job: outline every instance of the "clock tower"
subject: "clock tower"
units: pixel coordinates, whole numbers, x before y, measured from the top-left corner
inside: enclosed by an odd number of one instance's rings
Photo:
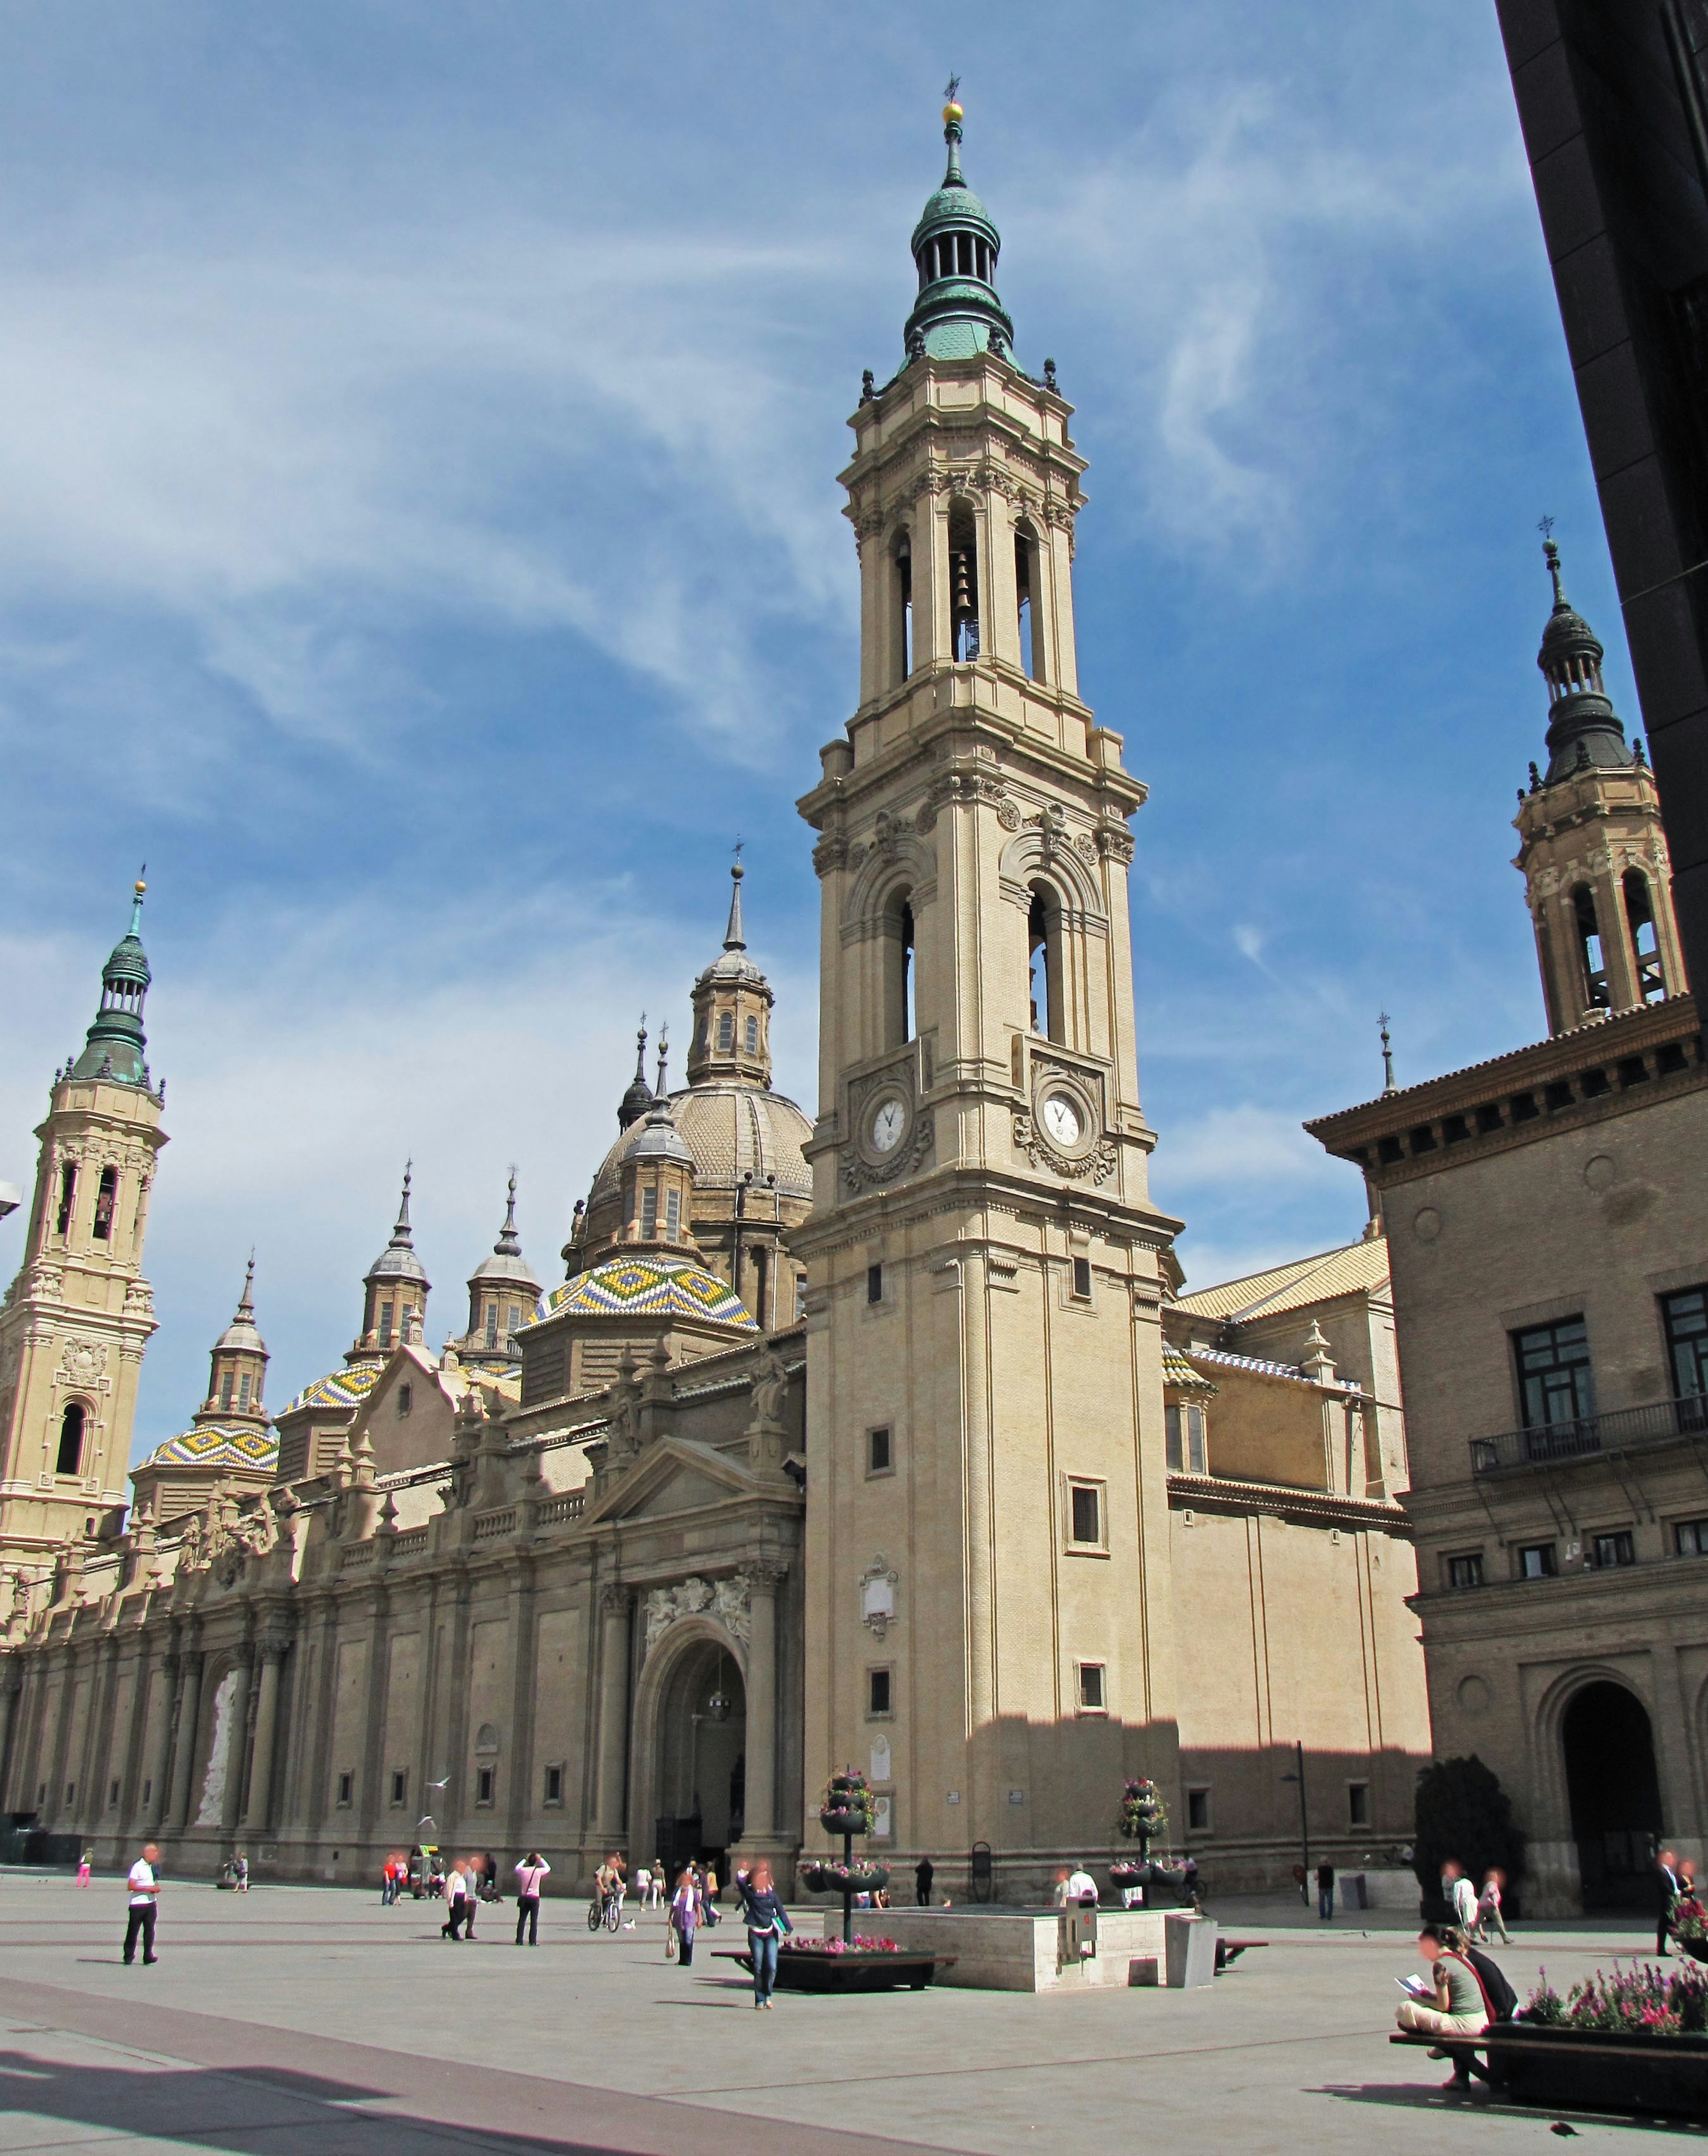
[[[1151,1205],[1136,1075],[1126,880],[1132,816],[1146,794],[1078,694],[1070,579],[1083,470],[1049,360],[1037,380],[1019,367],[995,283],[1000,235],[961,172],[962,110],[945,108],[947,170],[911,238],[918,285],[900,372],[880,389],[867,375],[844,484],[862,577],[860,702],[802,803],[822,886],[820,1072],[813,1214],[792,1240],[808,1270],[806,1778],[811,1849],[816,1789],[846,1764],[869,1774],[878,1801],[878,1852],[946,1858],[988,1843],[1000,1892],[1039,1887],[1057,1863],[1111,1842],[1123,1776],[1145,1774],[1178,1795],[1159,1305],[1177,1223]]]

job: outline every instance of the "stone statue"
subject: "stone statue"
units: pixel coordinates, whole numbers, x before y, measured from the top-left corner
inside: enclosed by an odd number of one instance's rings
[[[760,1361],[751,1388],[755,1422],[772,1428],[782,1428],[788,1388],[788,1373],[782,1358],[773,1350],[767,1350]]]

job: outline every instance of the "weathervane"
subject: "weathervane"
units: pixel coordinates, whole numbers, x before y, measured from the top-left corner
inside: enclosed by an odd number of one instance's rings
[[[1385,1010],[1379,1014],[1380,1033],[1385,1073],[1384,1094],[1393,1094],[1398,1091],[1395,1082],[1389,1032],[1389,1015]]]
[[[1550,515],[1545,514],[1540,518],[1536,527],[1546,542],[1550,538],[1556,520]]]
[[[959,74],[951,74],[948,80],[944,95],[946,101],[954,102],[957,99],[961,80]]]

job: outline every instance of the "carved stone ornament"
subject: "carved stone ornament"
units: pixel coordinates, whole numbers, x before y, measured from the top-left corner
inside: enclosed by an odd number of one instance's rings
[[[812,859],[815,873],[821,878],[848,865],[850,850],[846,837],[839,834],[828,834],[819,839],[813,849]]]
[[[1100,824],[1095,834],[1095,850],[1104,857],[1112,859],[1124,866],[1131,865],[1135,854],[1135,844],[1132,833],[1124,823],[1110,821]]]
[[[916,820],[916,829],[922,834],[929,834],[935,827],[941,808],[957,803],[994,806],[1003,829],[1011,831],[1019,829],[1022,814],[1007,793],[1001,778],[977,773],[951,772],[935,779]]]
[[[860,1579],[861,1622],[881,1641],[895,1614],[895,1589],[900,1577],[881,1552],[877,1553]]]
[[[669,1627],[684,1616],[708,1615],[723,1625],[734,1639],[745,1645],[751,1634],[751,1594],[748,1578],[741,1573],[711,1583],[696,1575],[671,1587],[658,1587],[649,1591],[645,1599],[645,1649],[649,1655]]]
[[[1034,1168],[1046,1168],[1069,1180],[1090,1179],[1095,1185],[1102,1185],[1114,1172],[1118,1158],[1115,1146],[1107,1137],[1100,1137],[1085,1152],[1073,1158],[1060,1152],[1036,1126],[1029,1108],[1014,1111],[1012,1137],[1017,1148],[1025,1152]]]
[[[932,1115],[916,1112],[910,1065],[904,1064],[878,1072],[864,1081],[850,1099],[849,1111],[854,1129],[854,1141],[844,1147],[843,1178],[850,1192],[886,1184],[922,1163],[935,1141]],[[905,1118],[900,1136],[886,1148],[878,1144],[873,1132],[873,1116],[893,1101],[900,1101]]]
[[[105,1345],[73,1337],[66,1342],[61,1356],[61,1366],[69,1381],[74,1384],[85,1387],[95,1386],[105,1373],[108,1353]]]

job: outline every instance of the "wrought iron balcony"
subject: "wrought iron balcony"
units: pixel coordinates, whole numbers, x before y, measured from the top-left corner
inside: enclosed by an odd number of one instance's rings
[[[1479,1476],[1515,1466],[1559,1463],[1685,1438],[1708,1438],[1708,1394],[1690,1395],[1588,1417],[1573,1418],[1469,1441],[1472,1472]]]

